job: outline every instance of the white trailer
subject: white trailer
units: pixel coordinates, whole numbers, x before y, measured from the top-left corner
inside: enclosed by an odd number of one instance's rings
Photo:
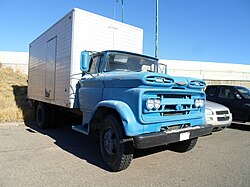
[[[30,44],[29,49],[28,84],[28,97],[30,100],[39,101],[69,108],[74,108],[75,95],[76,85],[81,76],[80,65],[80,57],[81,51],[101,51],[114,49],[115,50],[121,50],[138,53],[142,54],[143,40],[143,30],[139,28],[110,19],[99,15],[75,8],[36,39]]]

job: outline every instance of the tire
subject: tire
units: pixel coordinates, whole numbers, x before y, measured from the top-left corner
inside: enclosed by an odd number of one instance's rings
[[[126,139],[126,138],[123,131],[123,127],[119,119],[116,117],[112,115],[107,115],[109,116],[106,116],[102,123],[100,130],[100,144],[101,154],[104,161],[111,171],[120,171],[126,169],[130,164],[133,158],[133,154],[134,148],[132,139]]]
[[[198,138],[193,138],[195,139],[191,139],[175,143],[170,144],[170,149],[174,151],[182,153],[192,150],[195,146],[198,140]]]
[[[41,129],[45,129],[49,127],[50,120],[50,116],[49,107],[43,103],[39,102],[36,108],[36,121],[37,127]]]

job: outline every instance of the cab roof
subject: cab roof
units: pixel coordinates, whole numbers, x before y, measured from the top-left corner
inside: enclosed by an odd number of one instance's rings
[[[107,53],[119,53],[133,55],[140,56],[146,58],[147,58],[158,61],[159,59],[155,57],[150,56],[141,54],[130,52],[118,50],[107,50],[102,52]]]

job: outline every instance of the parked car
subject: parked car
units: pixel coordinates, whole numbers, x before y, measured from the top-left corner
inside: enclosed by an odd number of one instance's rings
[[[213,130],[221,130],[231,125],[232,121],[232,114],[231,114],[229,109],[226,107],[220,104],[214,102],[208,101],[206,103],[205,113],[206,115],[206,124],[210,124],[213,125]]]
[[[223,105],[229,108],[232,114],[233,118],[234,121],[249,122],[250,120],[250,96],[249,89],[241,86],[221,85],[208,85],[205,91],[207,96],[207,100],[222,104]]]

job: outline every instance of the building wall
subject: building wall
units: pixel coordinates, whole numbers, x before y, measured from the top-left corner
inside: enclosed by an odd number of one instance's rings
[[[15,71],[20,71],[26,73],[24,74],[28,74],[28,62],[29,56],[28,52],[16,52],[4,51],[0,51],[0,63],[1,63],[3,67],[10,67]]]
[[[243,81],[245,80],[239,81],[224,81],[216,80],[218,81],[214,80],[206,80],[204,81],[208,84],[206,85],[232,85],[243,86],[249,88],[250,88],[250,81]]]
[[[208,85],[213,84],[218,84],[239,85],[244,86],[250,88],[250,65],[236,64],[223,63],[213,62],[203,62],[191,61],[171,60],[160,60],[159,62],[162,64],[167,65],[167,70],[169,75],[176,76],[183,76],[199,78],[204,79]]]

